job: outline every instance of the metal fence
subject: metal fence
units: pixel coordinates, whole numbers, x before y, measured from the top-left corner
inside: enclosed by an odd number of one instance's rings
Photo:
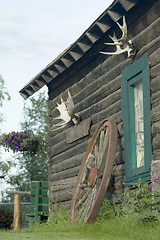
[[[24,228],[29,226],[28,221],[26,219],[26,213],[27,215],[30,211],[30,207],[31,203],[29,202],[20,202],[20,222],[21,228]],[[7,206],[13,213],[14,215],[14,202],[0,202],[0,206]]]

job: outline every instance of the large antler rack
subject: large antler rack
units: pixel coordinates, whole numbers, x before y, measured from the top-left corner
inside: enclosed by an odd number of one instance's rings
[[[116,51],[114,52],[100,52],[100,53],[108,55],[115,55],[120,54],[126,52],[127,52],[128,57],[134,56],[136,52],[135,48],[133,46],[132,41],[127,39],[128,38],[127,35],[127,25],[126,23],[125,16],[123,16],[123,25],[120,25],[117,21],[117,24],[121,30],[122,32],[122,37],[118,39],[116,36],[115,32],[114,31],[113,36],[109,36],[112,40],[114,42],[108,43],[104,43],[107,45],[112,45],[116,46]]]
[[[57,107],[55,108],[59,111],[60,115],[59,116],[54,118],[53,120],[62,120],[58,123],[53,125],[53,128],[52,126],[51,131],[54,131],[63,128],[72,121],[74,124],[78,124],[80,120],[80,116],[76,113],[75,112],[75,106],[71,95],[69,91],[68,92],[68,97],[66,101],[63,100],[63,98],[61,98],[61,104],[57,103]]]

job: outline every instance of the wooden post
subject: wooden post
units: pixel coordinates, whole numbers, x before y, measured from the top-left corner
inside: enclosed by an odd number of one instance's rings
[[[19,230],[20,228],[20,195],[16,194],[14,196],[14,221],[13,226],[14,224],[14,230]]]

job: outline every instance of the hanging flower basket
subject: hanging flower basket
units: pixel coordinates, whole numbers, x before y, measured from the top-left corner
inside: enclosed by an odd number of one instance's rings
[[[26,138],[27,139],[22,139],[22,144],[23,142],[21,149],[18,151],[35,151],[37,148],[39,144],[39,141],[37,140],[30,140]]]
[[[41,134],[39,135],[34,135],[32,131],[27,131],[23,132],[12,132],[6,135],[4,135],[2,136],[1,145],[6,149],[4,150],[8,151],[12,150],[15,153],[19,151],[21,152],[25,151],[29,151],[34,153],[35,154],[37,153],[42,154],[46,153],[47,142],[43,138]]]

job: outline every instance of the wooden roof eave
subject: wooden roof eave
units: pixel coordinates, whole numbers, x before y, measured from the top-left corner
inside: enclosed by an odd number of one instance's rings
[[[56,77],[67,69],[71,67],[73,63],[77,62],[103,35],[107,33],[114,24],[116,22],[139,1],[140,0],[115,0],[93,23],[71,46],[64,51],[56,58],[50,63],[39,73],[20,90],[20,93],[24,99],[26,99],[31,96],[45,85],[46,85],[50,82]]]

